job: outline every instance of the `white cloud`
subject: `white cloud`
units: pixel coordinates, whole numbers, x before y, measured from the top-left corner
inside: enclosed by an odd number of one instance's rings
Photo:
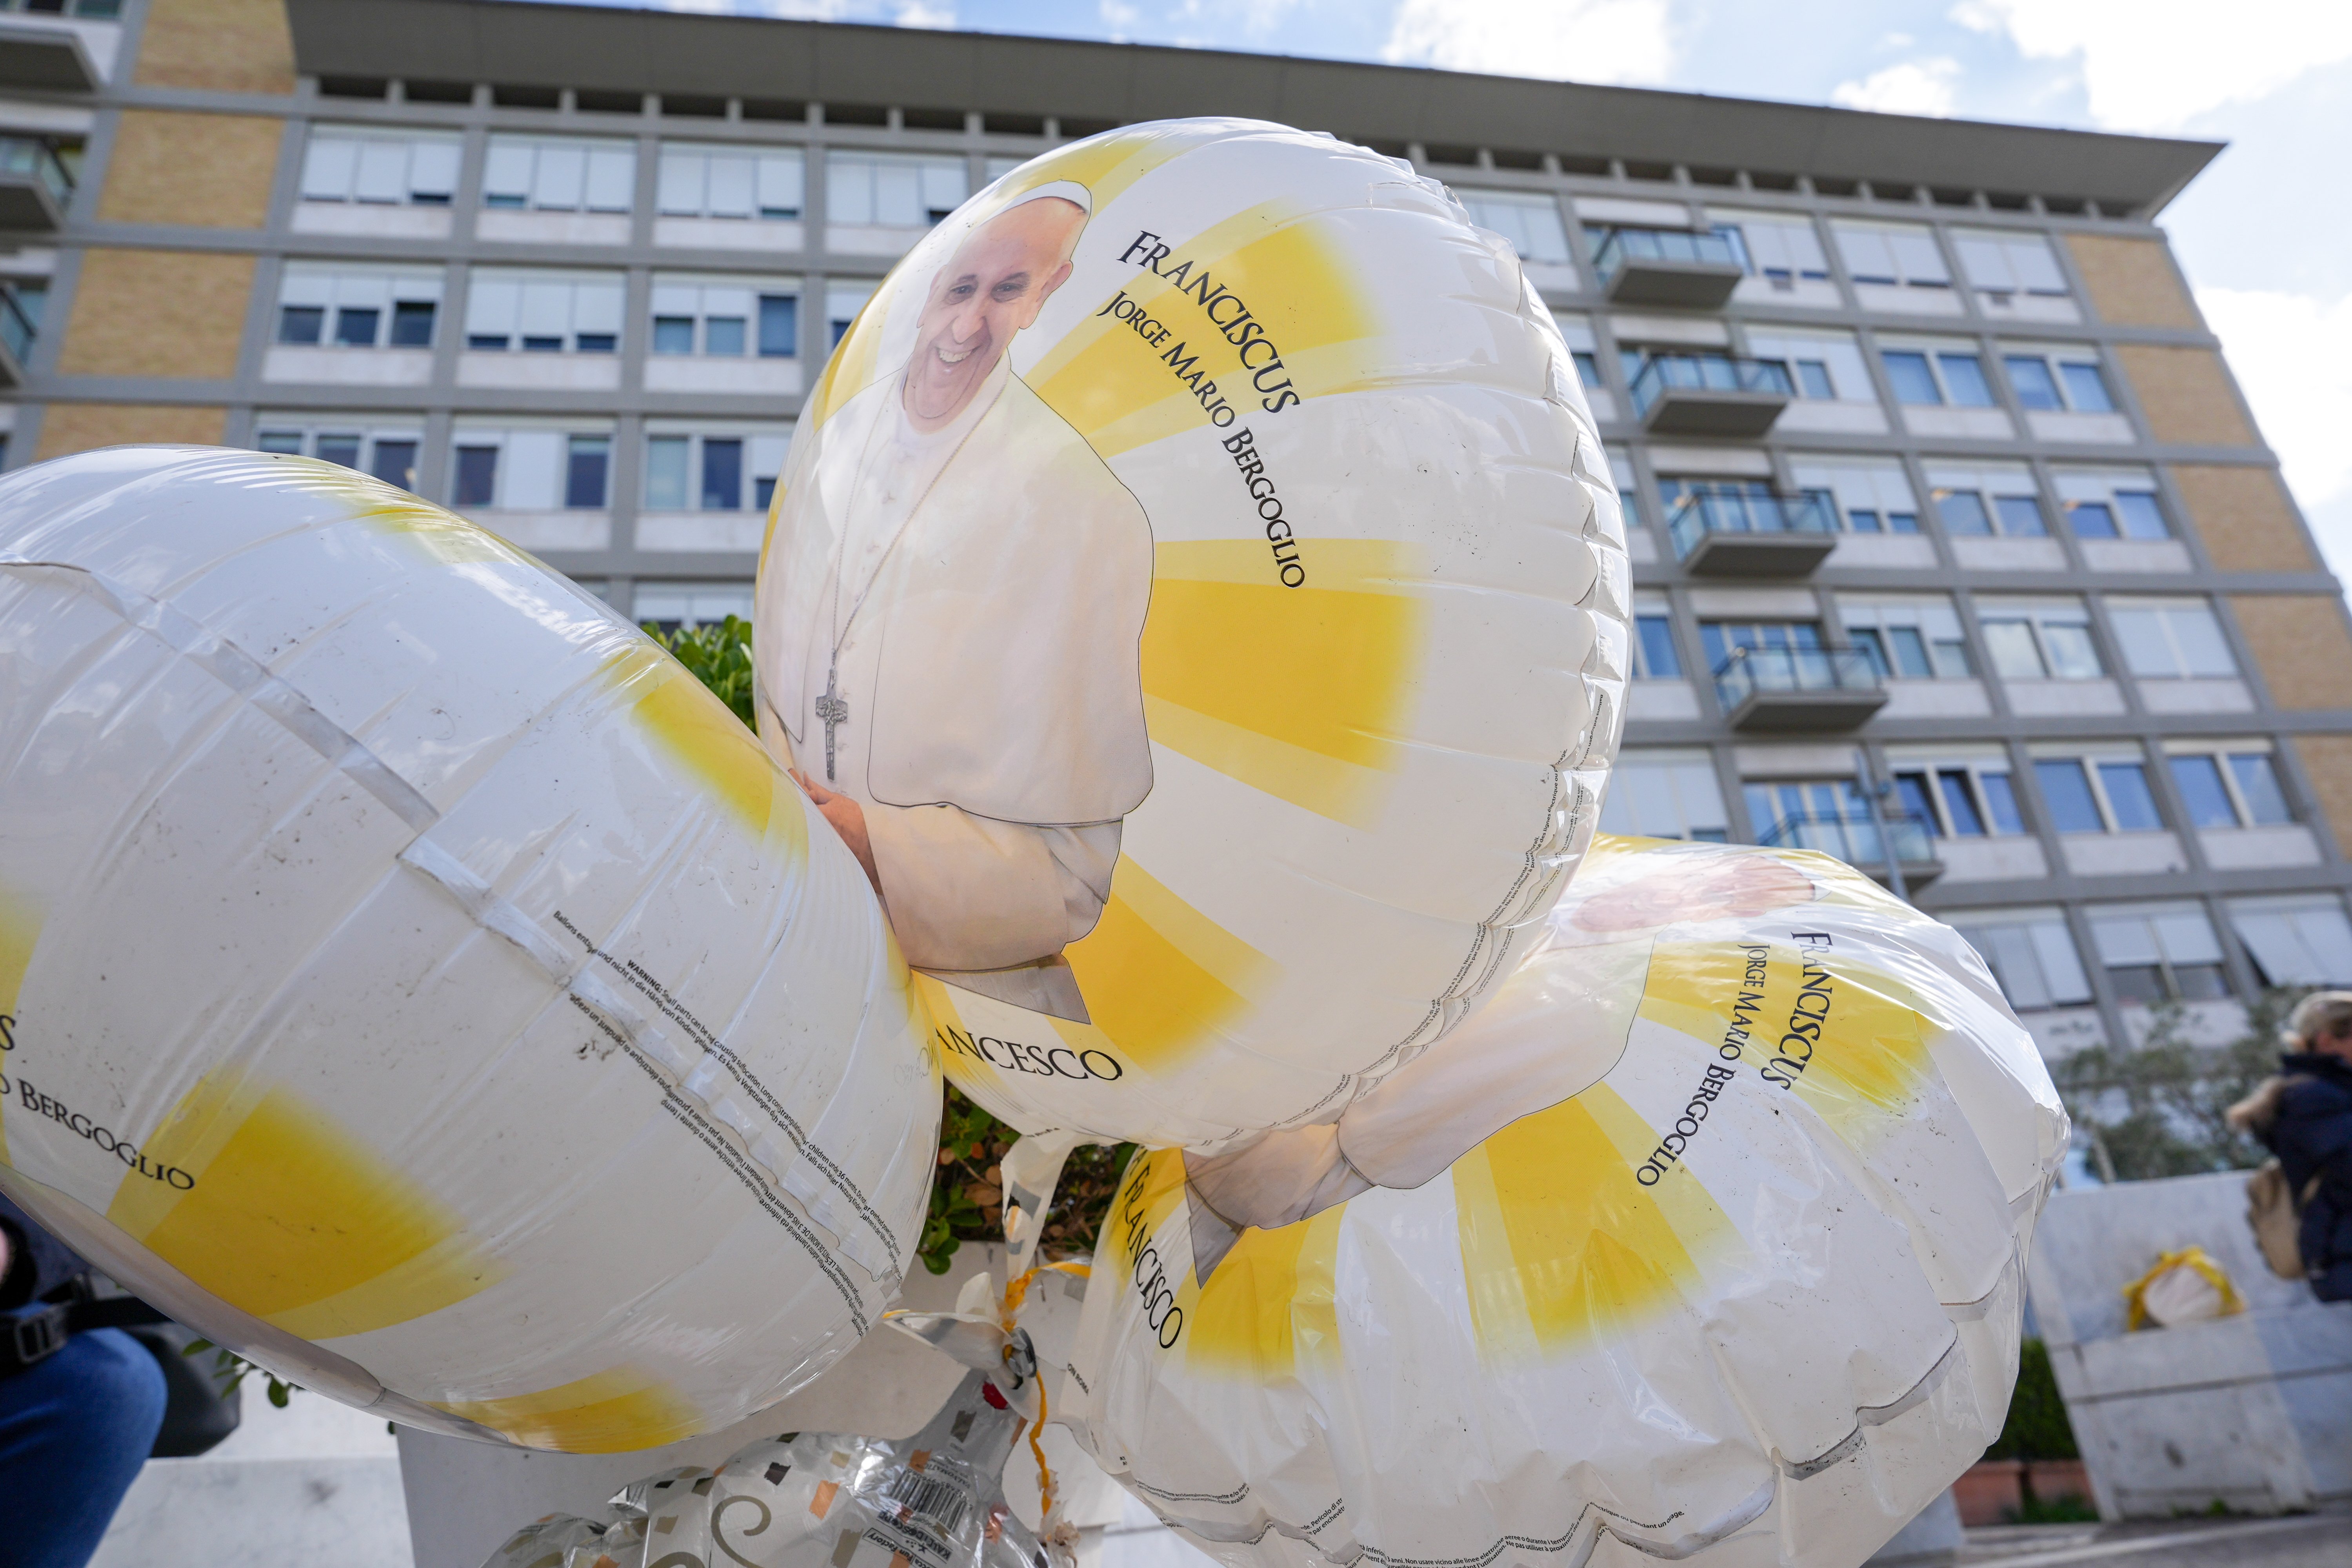
[[[931,5],[923,0],[904,0],[897,7],[895,16],[898,25],[905,27],[939,29],[952,28],[956,24],[956,14],[952,5]]]
[[[1115,31],[1113,41],[1123,41],[1121,36],[1134,28],[1140,20],[1140,10],[1136,5],[1125,3],[1121,0],[1099,0],[1098,12],[1104,25]]]
[[[2279,454],[2287,482],[2306,508],[2352,498],[2352,445],[2343,438],[2352,423],[2352,294],[2329,303],[2313,296],[2280,291],[2208,288],[2197,289],[2198,303],[2223,343],[2225,352],[2271,447]]]
[[[1676,49],[1666,0],[1400,0],[1381,57],[1391,64],[1423,64],[1460,70],[1604,83],[1664,81],[1675,63]]]
[[[1863,79],[1841,83],[1832,90],[1831,100],[1841,107],[1874,111],[1948,118],[1954,110],[1960,65],[1947,56],[1888,66]]]
[[[2206,0],[1962,0],[1950,13],[1955,21],[1980,32],[2007,36],[2026,58],[2071,61],[2081,76],[2092,120],[2111,129],[2169,131],[2214,108],[2260,98],[2309,70],[2352,57],[2352,7],[2340,0],[2237,0],[2220,7]]]

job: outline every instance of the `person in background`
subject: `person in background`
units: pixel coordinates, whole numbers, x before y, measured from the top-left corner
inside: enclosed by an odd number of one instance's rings
[[[2281,1037],[2288,1048],[2279,1071],[2226,1113],[2231,1125],[2260,1140],[2278,1159],[2290,1193],[2300,1201],[2299,1247],[2307,1279],[2321,1301],[2352,1300],[2352,991],[2327,991],[2308,995],[2296,1005]]]
[[[42,1304],[71,1296],[90,1267],[0,1196],[0,1560],[13,1568],[82,1568],[94,1555],[118,1508],[154,1445],[167,1405],[166,1380],[152,1353],[119,1328],[99,1328],[73,1333],[46,1355],[38,1352],[53,1341],[44,1330]]]

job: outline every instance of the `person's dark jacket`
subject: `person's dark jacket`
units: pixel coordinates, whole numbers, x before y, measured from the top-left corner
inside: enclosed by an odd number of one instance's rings
[[[11,1310],[47,1297],[50,1292],[89,1271],[90,1266],[45,1230],[4,1195],[0,1195],[0,1234],[7,1237],[8,1260],[5,1273],[0,1273],[0,1310]]]
[[[2284,1056],[2280,1075],[2266,1081],[2232,1113],[2231,1120],[2254,1135],[2278,1158],[2290,1191],[2300,1196],[2316,1175],[2320,1183],[2302,1209],[2298,1236],[2301,1257],[2315,1295],[2323,1301],[2352,1300],[2352,1063],[2332,1055],[2305,1052]]]

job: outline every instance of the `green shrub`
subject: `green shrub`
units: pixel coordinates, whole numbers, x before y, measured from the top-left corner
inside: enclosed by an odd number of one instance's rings
[[[665,635],[648,622],[643,630],[675,656],[736,714],[746,725],[756,729],[751,645],[752,633],[751,624],[730,614],[722,622],[685,627]]]
[[[2028,1338],[2021,1342],[2019,1373],[2010,1409],[2000,1436],[1986,1451],[1986,1458],[2032,1460],[2073,1459],[2081,1458],[2043,1341]]]

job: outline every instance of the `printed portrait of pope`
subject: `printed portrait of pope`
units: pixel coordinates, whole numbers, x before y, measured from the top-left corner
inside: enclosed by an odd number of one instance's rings
[[[1013,374],[1007,351],[1066,280],[1092,204],[1084,187],[1063,181],[1026,193],[971,229],[927,284],[910,357],[856,394],[797,450],[761,567],[755,636],[760,731],[867,870],[909,963],[960,986],[1051,1015],[1087,1021],[1063,949],[1095,928],[1108,896],[1124,819],[1152,786],[1138,661],[1154,558],[1143,509],[1081,437]]]

